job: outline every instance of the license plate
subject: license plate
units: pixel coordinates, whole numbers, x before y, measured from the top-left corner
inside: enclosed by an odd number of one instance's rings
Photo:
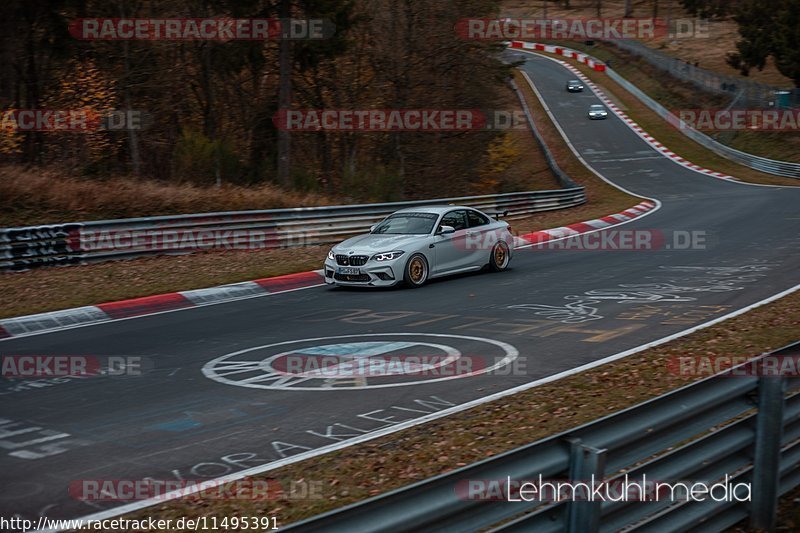
[[[359,275],[361,272],[359,268],[338,267],[338,273],[344,275]]]

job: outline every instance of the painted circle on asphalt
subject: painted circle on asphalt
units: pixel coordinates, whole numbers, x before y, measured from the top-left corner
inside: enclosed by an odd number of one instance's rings
[[[288,341],[253,347],[224,355],[208,362],[202,369],[203,374],[210,379],[225,384],[249,388],[273,390],[357,390],[427,384],[446,380],[468,378],[491,372],[511,364],[519,355],[518,349],[509,344],[488,338],[445,334],[393,333],[376,333],[312,338]]]

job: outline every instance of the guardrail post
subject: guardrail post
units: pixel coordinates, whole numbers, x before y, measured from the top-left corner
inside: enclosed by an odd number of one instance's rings
[[[775,527],[780,476],[780,454],[783,429],[783,419],[785,399],[785,379],[781,377],[761,376],[759,380],[758,397],[758,407],[754,463],[752,483],[752,501],[750,525],[755,529],[773,531]]]
[[[602,481],[604,476],[606,449],[599,449],[586,445],[579,439],[571,439],[570,483],[587,483],[591,492],[593,480],[596,484]],[[571,533],[596,533],[599,529],[602,501],[588,501],[591,494],[586,494],[586,501],[580,501],[580,497],[574,496],[574,500],[569,505],[567,531]]]

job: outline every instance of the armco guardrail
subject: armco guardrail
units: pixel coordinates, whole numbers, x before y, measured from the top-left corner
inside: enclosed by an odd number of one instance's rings
[[[800,163],[795,163],[768,159],[750,154],[731,148],[688,126],[670,111],[628,81],[612,69],[608,67],[606,71],[610,78],[622,86],[669,123],[680,130],[686,136],[721,156],[762,172],[785,177],[800,178]]]
[[[769,108],[779,104],[779,93],[783,93],[786,100],[782,104],[788,107],[800,107],[800,89],[784,89],[753,81],[734,77],[707,70],[676,58],[654,49],[639,41],[633,40],[615,40],[607,43],[627,52],[640,57],[658,69],[668,73],[672,76],[689,82],[706,91],[725,95],[731,98],[740,98],[746,105],[765,108]]]
[[[571,177],[562,170],[538,129],[531,113],[524,95],[513,79],[508,83],[512,89],[517,95],[524,112],[532,133],[544,156],[550,169],[562,187],[567,188],[574,188],[579,186],[573,181]]]
[[[587,533],[636,529],[643,531],[720,531],[750,516],[752,527],[768,529],[774,525],[777,497],[800,485],[800,378],[753,375],[736,377],[731,370],[566,432],[465,467],[365,501],[291,525],[287,529],[306,531],[410,532],[415,531],[459,532],[484,531],[519,531]],[[519,482],[544,480],[577,483],[594,479],[621,484],[626,473],[631,481],[647,480],[670,483],[687,482],[712,484],[728,477],[730,484],[751,483],[752,501],[672,501],[666,497],[659,501],[526,501],[489,501],[469,498],[471,488],[477,488],[479,497],[493,480],[497,486],[507,486],[506,479]],[[800,342],[770,355],[793,359],[795,367],[800,356]],[[740,374],[749,362],[735,370]],[[737,493],[743,500],[747,493]]]
[[[26,270],[37,266],[81,264],[148,255],[186,253],[212,248],[274,248],[331,243],[350,235],[365,232],[372,225],[396,210],[408,207],[453,203],[471,206],[485,210],[509,211],[509,218],[519,217],[534,213],[580,205],[587,200],[582,186],[567,189],[388,203],[270,210],[227,212],[138,218],[0,229],[0,270]]]

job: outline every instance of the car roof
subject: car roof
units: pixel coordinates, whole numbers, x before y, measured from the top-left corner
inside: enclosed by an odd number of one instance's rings
[[[598,108],[600,108],[605,107],[601,104],[593,104],[589,107]]]
[[[578,80],[569,80],[568,83],[575,83],[579,84],[582,83]]]
[[[457,209],[475,209],[470,207],[457,205],[432,205],[430,206],[423,206],[406,208],[396,211],[396,213],[407,213],[412,212],[419,213],[442,214]]]

